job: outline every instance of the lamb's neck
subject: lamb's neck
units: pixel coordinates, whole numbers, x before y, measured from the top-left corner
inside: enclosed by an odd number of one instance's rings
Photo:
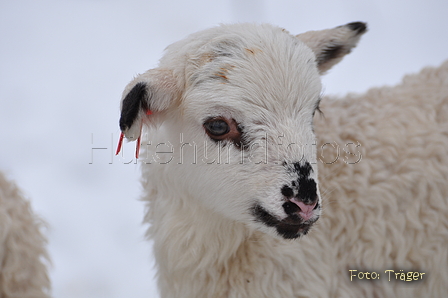
[[[167,266],[169,270],[178,270],[182,268],[192,267],[191,270],[204,271],[202,264],[206,267],[212,264],[225,263],[227,258],[235,254],[241,245],[250,238],[251,232],[242,224],[226,218],[195,203],[195,199],[184,199],[176,198],[170,202],[168,198],[164,198],[162,203],[160,198],[149,207],[151,228],[150,226],[150,236],[154,241],[156,246],[160,246],[159,257],[163,255],[164,264],[158,266]]]
[[[183,200],[179,198],[166,199],[158,198],[150,201],[147,220],[151,223],[149,235],[154,241],[154,251],[159,272],[159,286],[162,291],[163,297],[207,297],[205,296],[196,296],[202,293],[213,293],[213,297],[227,297],[230,284],[239,283],[243,280],[248,283],[254,280],[257,273],[251,271],[260,270],[260,264],[269,262],[269,254],[270,248],[266,249],[264,245],[273,246],[272,242],[280,241],[260,232],[250,230],[242,224],[206,209],[198,204],[194,204],[194,199]]]

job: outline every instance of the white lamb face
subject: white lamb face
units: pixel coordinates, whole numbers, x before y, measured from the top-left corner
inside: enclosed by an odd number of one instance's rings
[[[148,151],[148,167],[153,167],[156,179],[161,180],[160,188],[170,186],[170,191],[193,200],[209,210],[257,229],[289,239],[305,235],[321,213],[321,199],[318,187],[313,117],[318,106],[321,90],[319,74],[328,69],[350,51],[365,30],[365,25],[361,23],[353,23],[334,29],[293,36],[284,30],[267,25],[258,26],[246,24],[223,26],[197,33],[169,47],[158,68],[141,75],[128,85],[123,95],[122,110],[120,126],[126,137],[132,140],[139,136],[142,121],[163,124],[158,130],[149,130],[153,144],[173,144],[170,159],[157,162],[152,159],[156,150]],[[146,110],[151,110],[152,115],[146,116]]]

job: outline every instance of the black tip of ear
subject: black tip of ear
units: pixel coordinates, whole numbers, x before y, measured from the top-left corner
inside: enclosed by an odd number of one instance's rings
[[[125,130],[130,128],[136,119],[141,109],[148,109],[146,101],[147,95],[146,83],[137,83],[125,97],[122,103],[121,118],[120,116],[119,124],[121,131],[125,131]]]
[[[353,22],[346,25],[346,26],[350,28],[351,30],[355,31],[357,35],[361,34],[365,32],[366,32],[367,28],[367,24],[362,22]]]

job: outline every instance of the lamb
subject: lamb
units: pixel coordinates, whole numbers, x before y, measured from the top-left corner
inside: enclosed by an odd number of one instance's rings
[[[48,275],[47,267],[49,263],[49,259],[46,248],[46,239],[40,230],[44,222],[36,216],[32,211],[30,205],[16,185],[12,182],[6,179],[4,175],[0,171],[0,297],[5,298],[49,298],[50,283]]]
[[[269,25],[242,24],[224,25],[196,33],[168,47],[158,67],[138,76],[127,85],[122,96],[120,126],[123,136],[130,141],[137,140],[137,153],[143,138],[141,162],[144,197],[147,205],[144,221],[149,225],[147,237],[153,241],[161,297],[443,297],[448,281],[448,61],[437,69],[429,68],[416,75],[406,77],[401,85],[370,90],[365,95],[350,95],[343,99],[322,96],[320,77],[353,49],[366,29],[366,23],[357,22],[327,30],[308,32],[295,36],[283,29]]]

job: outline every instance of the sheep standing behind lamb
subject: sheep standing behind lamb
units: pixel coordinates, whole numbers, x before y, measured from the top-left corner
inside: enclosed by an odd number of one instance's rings
[[[294,36],[283,29],[267,25],[240,24],[224,25],[197,33],[168,47],[159,67],[136,77],[123,92],[120,126],[126,139],[140,141],[142,125],[149,125],[142,149],[144,199],[147,203],[145,222],[150,224],[147,235],[153,241],[158,273],[158,283],[162,297],[444,297],[448,283],[448,106],[448,61],[438,68],[429,68],[416,75],[409,76],[398,86],[370,90],[365,95],[350,95],[344,99],[322,98],[320,76],[350,52],[366,29],[365,23],[356,22],[328,30],[309,32]]]
[[[49,261],[46,249],[46,240],[41,231],[43,223],[32,211],[29,203],[25,198],[22,193],[14,183],[6,179],[4,175],[0,171],[0,298],[45,298],[49,297],[50,283],[47,268]]]
[[[316,227],[300,245],[301,253],[307,255],[313,251],[322,256],[318,264],[331,264],[328,272],[336,282],[333,286],[327,285],[327,289],[333,289],[335,297],[444,297],[448,289],[448,60],[438,68],[426,68],[417,74],[406,76],[398,86],[374,88],[361,95],[350,95],[342,99],[324,98],[321,105],[325,118],[316,118],[316,134],[321,146],[326,143],[339,144],[339,161],[332,163],[338,158],[336,150],[322,150],[324,163],[319,163],[321,190],[329,192],[324,198],[323,214]],[[368,280],[368,275],[359,272],[379,273],[379,280]]]

